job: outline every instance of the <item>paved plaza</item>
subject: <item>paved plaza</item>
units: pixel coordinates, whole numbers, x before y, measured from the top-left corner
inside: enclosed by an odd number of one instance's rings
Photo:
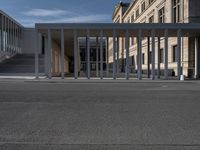
[[[81,149],[88,150],[118,150],[123,149],[127,150],[131,149],[142,150],[200,150],[200,81],[187,81],[183,82],[177,81],[155,81],[145,80],[141,81],[135,80],[130,81],[120,80],[115,81],[111,80],[77,80],[44,80],[39,81],[31,80],[10,80],[0,79],[0,149],[45,150],[51,149],[60,150],[70,149],[77,150]]]

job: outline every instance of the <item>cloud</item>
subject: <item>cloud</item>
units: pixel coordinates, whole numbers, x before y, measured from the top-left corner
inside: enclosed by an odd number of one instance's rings
[[[25,15],[25,16],[40,17],[56,17],[61,16],[72,13],[64,10],[58,9],[50,9],[52,10],[48,9],[31,9],[31,10],[24,12],[21,13]]]
[[[56,21],[61,22],[68,22],[72,23],[85,22],[85,23],[88,22],[106,22],[111,19],[110,16],[111,15],[101,14],[95,14],[93,15],[89,15],[81,16],[66,18],[59,19]]]
[[[34,27],[35,23],[96,23],[111,22],[111,15],[103,14],[93,14],[91,15],[81,15],[77,16],[73,15],[69,15],[61,16],[57,18],[53,18],[49,17],[45,18],[33,17],[30,18],[30,17],[22,19],[20,19],[20,22],[26,27]]]

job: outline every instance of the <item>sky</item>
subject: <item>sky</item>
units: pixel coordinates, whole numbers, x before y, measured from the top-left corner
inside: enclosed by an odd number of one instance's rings
[[[112,20],[112,15],[114,8],[115,4],[119,3],[121,1],[119,0],[0,0],[1,4],[0,9],[7,13],[10,16],[16,20],[21,24],[26,27],[34,27],[35,22],[36,23],[88,23],[111,22]],[[124,2],[131,1],[129,0],[121,0]]]

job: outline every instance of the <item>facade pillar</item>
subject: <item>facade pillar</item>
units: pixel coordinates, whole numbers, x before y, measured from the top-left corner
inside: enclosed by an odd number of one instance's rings
[[[101,30],[100,33],[100,79],[103,79],[103,30]]]
[[[113,79],[116,80],[116,30],[113,30]]]
[[[165,29],[165,42],[164,47],[165,45],[164,54],[164,79],[167,80],[168,78],[168,29]]]
[[[126,80],[129,80],[130,74],[130,69],[129,56],[129,43],[130,39],[129,36],[129,32],[130,31],[126,30],[126,40],[125,38],[126,42],[125,40],[126,54]]]
[[[78,48],[77,35],[77,30],[74,30],[74,78],[77,79],[78,79]]]
[[[138,79],[141,80],[142,80],[142,31],[143,30],[139,29],[138,34],[138,40],[137,38],[138,42],[137,57],[138,57],[137,62],[138,60],[137,65],[137,69]]]
[[[180,72],[182,72],[181,69],[182,71],[181,66],[181,29],[179,29],[177,33],[177,75],[179,80],[180,78],[180,77],[182,73]]]
[[[88,28],[87,33],[87,78],[90,79],[90,78],[91,74],[90,76],[91,72],[90,61],[90,31]]]
[[[39,77],[39,58],[38,54],[39,46],[40,45],[39,42],[39,36],[38,31],[39,30],[35,29],[35,76],[37,80]]]
[[[64,64],[65,62],[64,63],[65,57],[65,55],[64,48],[65,50],[64,46],[65,48],[64,41],[64,30],[62,27],[61,32],[61,78],[64,79],[65,77],[64,70],[65,66]]]
[[[147,44],[148,42],[147,47],[147,58],[148,56],[147,61],[147,76],[149,79],[151,74],[150,67],[150,58],[151,60],[150,55],[150,37],[147,38]]]
[[[48,29],[48,78],[51,79],[52,77],[52,42],[51,29]]]
[[[157,38],[158,42],[158,56],[157,69],[157,78],[160,79],[160,65],[161,61],[160,63],[161,57],[160,44],[160,37]]]
[[[99,77],[99,43],[98,45],[99,41],[98,42],[99,38],[97,36],[96,38],[96,77]]]
[[[152,80],[155,80],[155,30],[152,30],[152,34],[151,32],[152,38]]]

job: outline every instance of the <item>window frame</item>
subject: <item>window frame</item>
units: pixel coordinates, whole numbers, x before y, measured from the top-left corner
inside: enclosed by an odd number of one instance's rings
[[[158,22],[161,23],[165,23],[165,15],[166,17],[165,13],[166,11],[165,10],[165,6],[164,6],[158,10]],[[161,20],[162,18],[162,22]]]
[[[171,15],[172,19],[172,23],[179,23],[181,20],[181,1],[179,0],[172,0],[172,14]]]

